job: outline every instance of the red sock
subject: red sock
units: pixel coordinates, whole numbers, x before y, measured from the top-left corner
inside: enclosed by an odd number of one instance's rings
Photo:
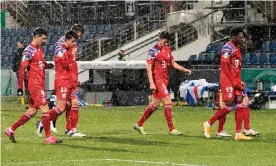
[[[14,131],[20,126],[24,125],[27,121],[28,121],[32,118],[27,112],[25,113],[11,126],[11,130]]]
[[[244,124],[244,129],[249,130],[250,128],[250,111],[248,107],[247,108],[243,108],[243,112]]]
[[[215,115],[214,115],[209,119],[208,123],[211,125],[217,120],[218,120],[223,117],[225,116],[231,111],[232,107],[226,107],[226,106],[222,108],[215,113]]]
[[[224,129],[224,123],[225,125],[227,115],[225,115],[225,116],[219,119],[218,126],[218,133],[222,132]]]
[[[175,128],[174,127],[172,119],[172,104],[166,104],[165,107],[165,111],[164,112],[167,123],[169,130],[170,131],[171,131]]]
[[[148,106],[145,110],[144,113],[138,122],[139,127],[140,126],[143,126],[143,124],[151,115],[157,108],[152,105]]]
[[[72,129],[72,125],[71,122],[72,124],[71,113],[71,106],[67,104],[65,109],[66,113],[66,130],[69,131]]]
[[[50,120],[55,121],[57,120],[58,116],[62,114],[62,112],[56,107],[54,108],[49,112]]]
[[[49,113],[42,113],[41,117],[41,121],[43,125],[43,127],[45,131],[46,138],[47,138],[51,137],[50,126],[50,118]]]
[[[76,107],[71,107],[70,116],[71,114],[71,129],[76,131],[77,123],[78,123],[78,119],[79,107],[78,106]]]
[[[241,133],[242,124],[243,118],[243,108],[241,107],[236,107],[235,115],[236,129],[236,133]]]

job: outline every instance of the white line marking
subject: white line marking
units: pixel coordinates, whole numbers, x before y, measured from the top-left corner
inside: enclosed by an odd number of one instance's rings
[[[138,163],[145,164],[162,165],[180,166],[200,166],[202,165],[185,164],[178,163],[164,162],[144,161],[146,160],[134,160],[116,159],[112,159],[106,158],[108,159],[92,159],[74,160],[65,160],[47,161],[37,161],[23,162],[19,162],[5,163],[7,164],[1,163],[4,165],[19,165],[34,164],[49,163],[53,163],[70,162],[83,162],[104,161],[114,161],[121,162]]]

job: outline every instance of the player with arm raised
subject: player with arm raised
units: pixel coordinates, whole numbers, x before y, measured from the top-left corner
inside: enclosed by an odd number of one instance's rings
[[[224,102],[224,106],[216,112],[214,116],[213,116],[207,121],[203,123],[204,134],[207,138],[211,138],[211,127],[214,122],[222,118],[226,118],[226,115],[233,110],[234,99],[235,101],[235,98],[237,102],[235,116],[236,129],[236,133],[235,140],[248,140],[252,138],[245,136],[241,133],[242,122],[244,118],[243,111],[243,103],[242,92],[245,88],[245,84],[241,80],[241,61],[242,59],[240,47],[243,43],[245,39],[243,29],[241,28],[235,28],[231,30],[231,35],[232,39],[223,46],[221,53],[221,63],[220,84],[222,92],[222,101]]]
[[[149,51],[147,62],[147,72],[150,85],[150,89],[153,90],[153,99],[151,104],[145,109],[144,113],[138,122],[134,125],[134,129],[143,134],[148,134],[144,130],[143,125],[144,123],[158,107],[160,105],[160,101],[164,102],[165,108],[164,112],[168,127],[169,131],[169,134],[174,135],[182,135],[183,133],[175,129],[173,124],[172,117],[172,103],[169,92],[167,88],[168,87],[169,73],[170,68],[172,67],[181,71],[187,73],[191,74],[191,70],[185,68],[181,66],[174,62],[174,58],[171,53],[170,47],[167,44],[170,38],[170,34],[167,32],[161,32],[159,36],[159,40],[157,44],[152,48]]]
[[[77,44],[75,43],[73,47],[68,50],[72,56],[72,62],[71,73],[72,88],[71,90],[73,95],[70,98],[67,102],[65,107],[66,115],[66,127],[65,134],[69,134],[72,137],[84,137],[87,135],[77,132],[77,127],[79,115],[79,109],[78,100],[76,96],[77,94],[77,88],[79,83],[78,78],[77,54]],[[73,31],[77,34],[78,38],[77,39],[81,38],[84,32],[84,29],[82,25],[78,24],[74,24],[71,28],[71,31]],[[38,122],[37,125],[37,134],[40,138],[42,135],[41,129],[42,125],[42,124]],[[56,43],[57,47],[65,43],[65,36],[62,36]],[[54,119],[51,124],[51,130],[56,133],[57,133],[56,124],[56,120]],[[55,90],[56,88],[56,81],[55,83]]]
[[[64,112],[68,101],[70,100],[72,104],[72,109],[71,111],[78,108],[78,102],[76,97],[74,93],[76,89],[76,81],[74,76],[72,76],[72,72],[74,72],[74,66],[75,58],[73,54],[72,53],[72,49],[75,47],[78,36],[74,31],[68,31],[65,35],[65,40],[63,44],[59,45],[56,46],[54,54],[55,58],[55,88],[57,99],[57,104],[55,108],[50,111],[51,120],[55,121],[58,117],[60,115]],[[71,134],[72,137],[76,137],[73,135],[78,135],[78,137],[85,137],[79,133],[75,132],[77,131],[73,131]]]
[[[18,127],[23,125],[33,117],[35,116],[39,107],[41,109],[42,113],[41,117],[41,121],[44,126],[46,138],[45,143],[50,144],[61,143],[62,141],[56,138],[51,135],[50,126],[50,122],[49,109],[47,101],[44,90],[45,74],[45,69],[54,67],[52,64],[48,64],[45,62],[43,49],[42,46],[46,43],[47,32],[41,28],[38,28],[34,30],[32,43],[27,46],[23,52],[23,55],[19,71],[18,88],[18,93],[23,93],[23,84],[25,69],[29,70],[28,73],[28,91],[30,95],[29,102],[29,108],[15,123],[5,130],[5,134],[9,137],[11,141],[15,143],[16,141],[14,136],[14,132]]]

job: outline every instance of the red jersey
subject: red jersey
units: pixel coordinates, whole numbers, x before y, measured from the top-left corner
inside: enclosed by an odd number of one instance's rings
[[[171,50],[169,46],[162,47],[162,48],[157,45],[156,45],[150,49],[148,55],[147,63],[149,64],[153,64],[153,80],[156,82],[155,80],[161,79],[167,82],[168,84],[170,65],[171,67],[171,62],[174,58],[171,53]]]
[[[76,84],[78,81],[78,68],[76,58],[77,60],[77,45],[73,46],[75,47],[69,49],[68,51],[70,52],[72,60],[71,72],[71,76],[73,84]],[[56,43],[56,47],[61,45],[63,44],[65,40],[65,36],[62,36]]]
[[[65,48],[65,47],[62,43],[61,45],[57,45],[55,48],[54,54],[55,68],[55,84],[58,84],[60,81],[64,81],[68,82],[68,86],[72,85],[72,78],[71,74],[72,68],[72,56],[69,50],[70,49]],[[57,85],[55,85],[56,88]]]
[[[220,82],[222,86],[227,85],[231,85],[235,84],[233,83],[234,81],[239,82],[241,82],[241,65],[242,57],[241,52],[239,47],[236,47],[232,41],[228,41],[224,46],[221,51],[221,67],[220,78]]]
[[[24,49],[23,53],[22,58],[20,65],[18,81],[18,87],[19,89],[23,89],[23,84],[25,69],[29,70],[28,71],[28,89],[34,85],[38,85],[42,87],[44,87],[45,77],[45,69],[47,65],[44,58],[44,52],[42,46],[41,48],[37,48],[35,45],[31,44],[30,44]]]

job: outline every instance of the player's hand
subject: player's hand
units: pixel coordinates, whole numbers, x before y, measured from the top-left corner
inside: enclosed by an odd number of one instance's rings
[[[242,83],[243,82],[239,81],[241,82],[237,81],[234,83],[234,87],[238,89],[243,91],[245,88]]]
[[[154,83],[150,83],[150,90],[155,91],[156,89],[156,85]]]
[[[79,80],[75,82],[75,87],[78,87],[80,85],[80,81]]]
[[[186,69],[185,72],[187,75],[191,75],[192,71],[188,69]]]
[[[245,90],[247,86],[246,83],[242,82],[241,83],[244,88]]]
[[[18,89],[17,92],[17,96],[23,96],[23,90],[22,89]]]
[[[47,63],[47,64],[46,68],[49,69],[55,68],[53,67],[55,66],[51,63]]]

